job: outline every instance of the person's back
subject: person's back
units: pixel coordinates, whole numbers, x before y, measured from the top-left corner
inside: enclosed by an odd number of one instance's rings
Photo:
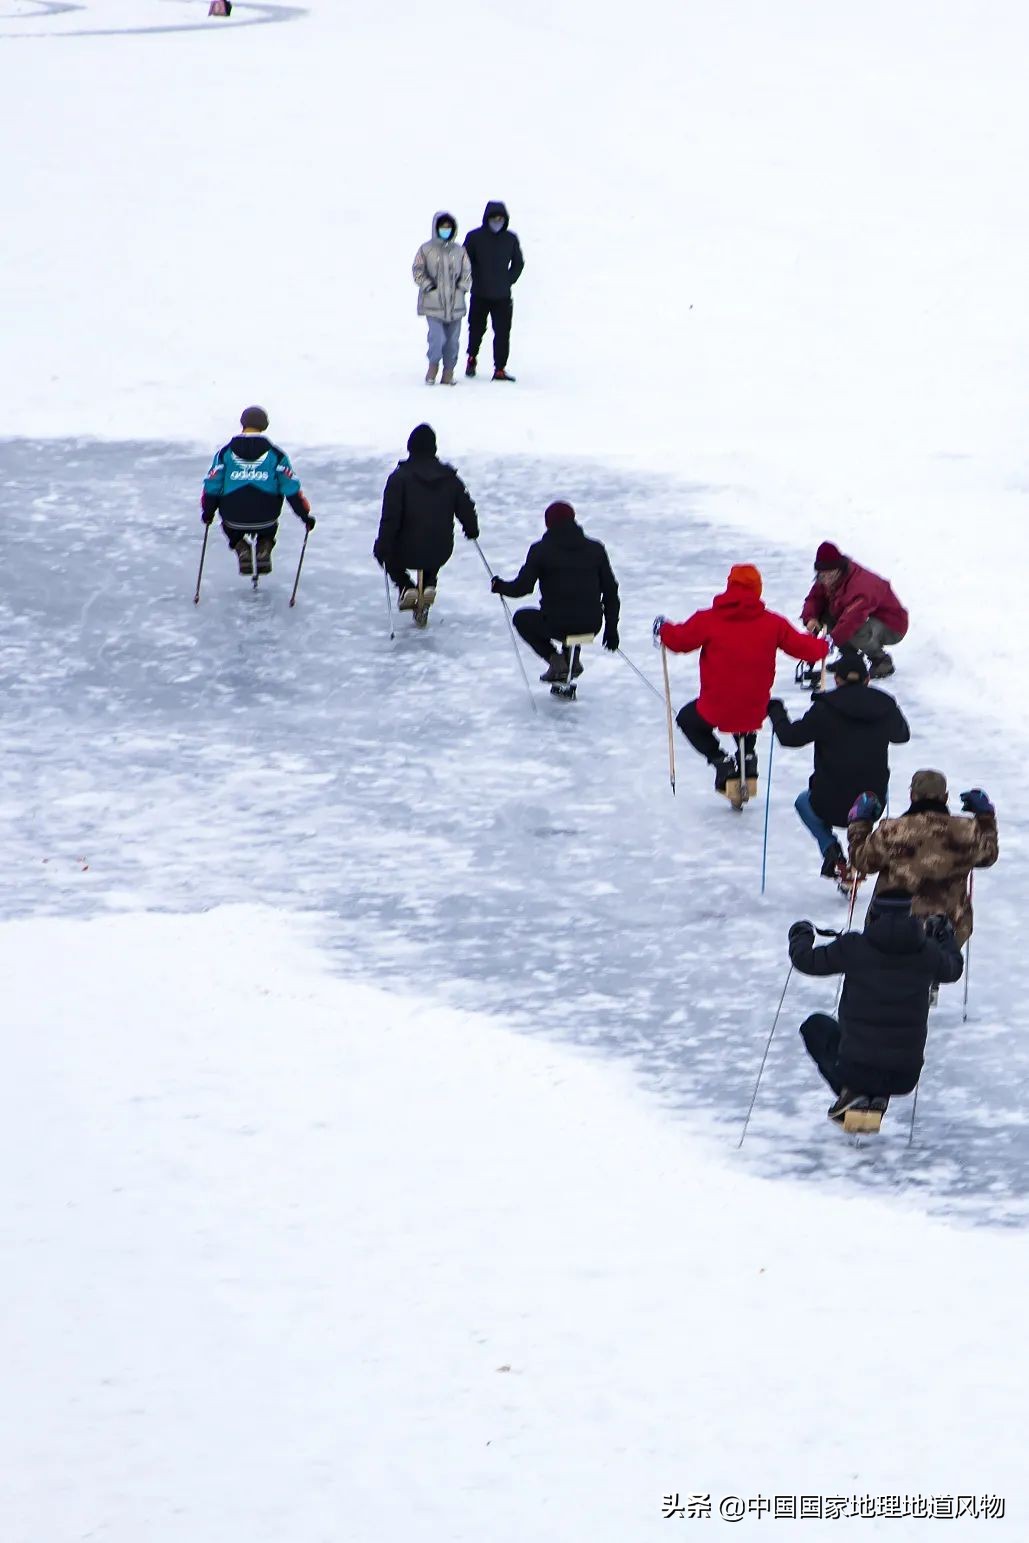
[[[270,421],[264,409],[254,404],[243,411],[240,420],[242,432],[217,452],[205,478],[201,501],[201,516],[208,526],[219,511],[229,546],[237,553],[240,574],[253,575],[253,558],[249,535],[257,535],[256,560],[258,575],[271,573],[271,556],[284,497],[309,533],[316,525],[310,506],[286,454],[266,436]]]
[[[814,744],[814,765],[809,787],[817,814],[831,826],[846,827],[851,806],[860,792],[870,790],[885,802],[889,784],[889,745],[907,742],[911,733],[893,697],[866,684],[845,684],[816,697],[808,713],[795,724],[776,723],[776,734],[783,746]]]
[[[552,526],[529,550],[525,566],[535,572],[540,589],[541,607],[546,616],[567,633],[599,632],[604,616],[604,595],[617,591],[606,550],[602,543],[590,538],[576,522],[569,520]]]
[[[789,952],[793,966],[803,974],[814,976],[845,975],[839,1010],[838,1036],[831,1048],[837,1078],[826,1075],[831,1084],[873,1095],[910,1092],[917,1083],[924,1057],[931,989],[935,984],[959,980],[963,961],[949,923],[945,921],[928,937],[924,923],[912,914],[911,894],[893,890],[872,898],[863,931],[844,933],[826,947],[815,947],[815,933],[810,923],[797,923],[790,930]],[[815,1022],[820,1030],[833,1021],[818,1013],[801,1030]],[[804,1034],[815,1060],[822,1061]]]
[[[208,508],[219,508],[225,523],[240,530],[259,532],[276,524],[280,516],[284,497],[300,495],[300,484],[284,451],[262,433],[244,433],[235,436],[217,452],[205,480],[204,492]],[[307,512],[303,505],[298,512]]]
[[[825,657],[827,643],[795,630],[784,617],[768,610],[761,598],[761,576],[753,566],[743,563],[732,568],[726,590],[714,598],[712,606],[677,624],[659,618],[658,639],[673,652],[688,652],[700,649],[700,693],[696,705],[701,718],[712,727],[733,734],[754,733],[764,721],[775,674],[778,649],[812,664]]]
[[[417,425],[408,438],[408,459],[400,461],[385,483],[379,531],[372,551],[376,560],[384,566],[402,594],[411,587],[410,569],[423,571],[426,583],[435,586],[437,574],[453,553],[455,517],[469,539],[477,539],[479,531],[475,505],[455,468],[438,460],[436,436],[429,424]]]
[[[954,925],[959,945],[971,935],[973,920],[967,882],[973,869],[993,866],[999,855],[996,815],[983,794],[988,811],[975,812],[973,818],[950,814],[946,781],[941,773],[924,768],[913,775],[910,806],[903,815],[882,821],[875,829],[871,819],[854,819],[848,826],[850,862],[861,873],[877,873],[876,893],[898,888],[911,891],[915,915],[946,915]]]

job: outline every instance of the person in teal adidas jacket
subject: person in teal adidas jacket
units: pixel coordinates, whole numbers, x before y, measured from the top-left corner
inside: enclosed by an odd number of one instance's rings
[[[271,573],[271,556],[284,497],[309,531],[316,525],[310,506],[286,453],[266,437],[270,419],[262,407],[246,407],[240,418],[242,432],[216,453],[211,467],[205,478],[201,502],[203,523],[210,525],[219,509],[228,543],[237,554],[240,574],[252,575],[254,555],[248,536],[256,535],[256,562],[258,574]]]

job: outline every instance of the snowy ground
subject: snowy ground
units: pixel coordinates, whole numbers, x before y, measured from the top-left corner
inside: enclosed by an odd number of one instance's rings
[[[207,21],[207,0],[0,0],[7,239],[1,268],[0,497],[6,532],[0,587],[0,800],[7,840],[0,937],[12,1054],[0,1176],[4,1239],[0,1471],[4,1543],[281,1543],[635,1540],[658,1530],[663,1493],[1007,1493],[1009,1533],[1024,1532],[1025,1352],[1019,1309],[1027,1203],[1023,667],[1027,228],[1022,204],[1029,13],[1015,0],[868,0],[862,5],[641,0],[631,14],[574,0],[477,1],[449,24],[423,5],[237,4],[231,22]],[[578,704],[530,706],[476,553],[461,542],[427,634],[388,641],[382,585],[369,558],[382,482],[414,423],[428,415],[473,487],[492,564],[513,571],[553,495],[569,496],[609,548],[623,587],[625,649],[656,679],[649,620],[706,602],[735,559],[757,560],[772,604],[795,615],[822,536],[893,577],[914,618],[895,685],[916,737],[896,759],[895,807],[916,764],[989,788],[1000,806],[1002,863],[978,882],[970,1023],[951,990],[934,1018],[913,1147],[899,1100],[880,1143],[853,1148],[824,1122],[826,1095],[798,1048],[796,1022],[832,990],[792,985],[746,1148],[734,1148],[784,973],[788,921],[842,919],[790,808],[807,756],[775,754],[769,891],[760,898],[760,811],[732,816],[682,745],[677,800],[667,791],[662,707],[619,659],[591,658]],[[409,264],[435,207],[452,202],[465,230],[493,196],[508,200],[529,260],[515,309],[514,386],[427,393]],[[300,528],[287,514],[272,582],[251,594],[216,534],[196,611],[197,481],[245,402],[258,399],[296,457],[319,516],[295,612],[285,607]],[[925,1521],[861,1521],[860,1535],[924,1536]],[[791,1524],[751,1518],[736,1537],[792,1536]],[[676,700],[694,694],[693,664],[674,662]],[[875,1396],[840,1389],[856,1359]],[[804,1536],[837,1536],[843,1523],[804,1521]]]
[[[10,1022],[0,1178],[6,1249],[0,1289],[0,1447],[8,1543],[482,1543],[731,1535],[744,1538],[935,1537],[936,1522],[903,1520],[903,1497],[922,1498],[943,1518],[945,1497],[1007,1495],[1007,1520],[950,1521],[960,1536],[1019,1536],[1024,1384],[1015,1350],[1024,1340],[1018,1278],[1025,1250],[1011,1235],[961,1232],[860,1199],[848,1203],[731,1173],[674,1122],[657,1118],[612,1066],[506,1033],[498,1023],[336,980],[325,971],[319,922],[248,905],[190,917],[142,915],[4,923],[0,959]],[[898,1519],[788,1522],[662,1519],[663,1499],[833,1497],[898,1496]]]

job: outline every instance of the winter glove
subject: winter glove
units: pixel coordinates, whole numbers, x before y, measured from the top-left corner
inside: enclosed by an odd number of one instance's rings
[[[492,575],[490,581],[491,592],[495,594],[500,594],[503,581],[496,575]]]
[[[791,925],[788,934],[788,939],[791,943],[796,937],[809,936],[813,939],[815,935],[815,929],[813,924],[808,920],[799,920]]]
[[[662,614],[654,618],[652,626],[653,643],[655,648],[661,646],[661,639],[660,635],[661,629],[665,623],[666,619]]]
[[[811,634],[818,634],[821,630],[821,623],[816,619],[810,619],[805,624],[805,630]]]
[[[787,715],[785,705],[781,699],[773,698],[769,700],[767,711],[767,716],[773,724],[787,719]]]
[[[464,531],[465,538],[472,541],[478,540],[479,536],[479,528],[476,522],[472,526]]]
[[[202,511],[201,519],[205,526],[209,526],[214,520],[216,516],[215,511]]]
[[[309,534],[315,528],[316,520],[312,514],[308,514],[302,517],[306,530]]]
[[[938,943],[944,943],[951,942],[954,937],[954,928],[949,918],[941,914],[925,917],[923,923],[926,937]]]
[[[617,626],[612,623],[608,623],[605,627],[603,638],[603,647],[607,650],[613,652],[617,652],[619,648],[619,637]]]
[[[981,789],[977,788],[961,793],[961,807],[965,812],[977,815],[994,816],[996,811],[994,806],[986,793]]]
[[[848,816],[848,822],[861,821],[876,821],[882,813],[883,805],[875,794],[867,791],[860,794],[849,811]]]

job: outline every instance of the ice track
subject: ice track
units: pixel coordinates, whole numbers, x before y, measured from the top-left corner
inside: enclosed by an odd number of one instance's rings
[[[425,635],[401,617],[390,645],[381,575],[369,556],[390,459],[293,450],[317,517],[295,612],[286,607],[303,531],[286,510],[273,575],[253,594],[213,527],[200,607],[191,604],[201,537],[196,498],[210,446],[161,452],[136,444],[0,442],[0,473],[7,536],[2,591],[4,914],[88,914],[123,909],[195,910],[242,899],[323,913],[327,940],[347,974],[502,1014],[517,1025],[629,1059],[649,1086],[733,1147],[786,970],[785,929],[798,915],[841,925],[845,908],[818,877],[816,852],[790,807],[809,770],[805,752],[775,751],[769,893],[759,899],[761,808],[736,816],[710,792],[708,774],[680,739],[677,799],[668,792],[663,708],[620,660],[593,650],[574,706],[553,701],[539,686],[539,715],[530,712],[502,616],[474,550],[460,538]],[[1029,1189],[1029,1135],[1020,1097],[1029,1077],[1025,975],[1017,934],[1027,892],[1014,797],[1018,768],[975,726],[922,705],[899,649],[895,689],[916,736],[895,760],[894,809],[915,765],[941,765],[955,789],[980,782],[996,797],[1001,823],[1002,863],[978,881],[970,1024],[961,1026],[960,988],[947,989],[932,1024],[915,1147],[905,1147],[909,1101],[896,1101],[879,1144],[855,1149],[823,1119],[828,1097],[803,1055],[795,1029],[804,1012],[832,1003],[832,983],[792,985],[741,1161],[759,1172],[904,1195],[934,1210],[1002,1224],[1024,1220]],[[497,572],[513,573],[552,496],[570,497],[589,532],[606,541],[623,591],[623,647],[658,682],[649,624],[656,611],[682,617],[720,588],[732,560],[757,560],[771,605],[796,613],[809,557],[736,538],[696,516],[702,490],[578,465],[456,458],[479,506],[483,549]],[[675,706],[694,694],[695,665],[674,662]],[[779,688],[793,708],[804,705],[784,664]],[[253,938],[253,971],[261,973],[261,937]]]

